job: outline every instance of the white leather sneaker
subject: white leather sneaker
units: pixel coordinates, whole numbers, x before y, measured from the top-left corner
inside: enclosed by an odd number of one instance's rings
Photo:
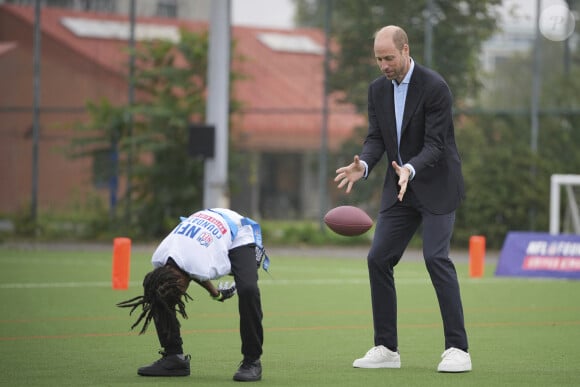
[[[439,364],[437,368],[438,372],[467,372],[472,370],[472,366],[471,359],[469,353],[468,353],[456,348],[452,347],[443,352],[442,357],[441,355],[442,360]]]
[[[357,359],[353,362],[353,367],[358,368],[401,368],[400,353],[391,351],[384,346],[380,345],[372,348],[366,353],[364,357]]]

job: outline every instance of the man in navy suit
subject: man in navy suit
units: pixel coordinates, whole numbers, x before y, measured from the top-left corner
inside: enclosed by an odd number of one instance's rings
[[[401,362],[398,347],[396,290],[394,280],[394,268],[401,258],[415,232],[422,225],[423,252],[425,263],[437,296],[444,326],[445,348],[437,370],[441,372],[464,372],[472,370],[459,286],[455,267],[449,256],[456,210],[464,196],[464,189],[460,158],[455,143],[452,110],[452,96],[447,84],[439,74],[414,62],[411,58],[407,35],[399,26],[386,26],[375,33],[374,48],[375,58],[383,76],[373,81],[368,89],[368,114],[369,128],[360,156],[356,156],[350,165],[337,169],[335,181],[349,193],[356,181],[366,178],[386,153],[388,161],[380,209],[377,219],[374,237],[367,259],[371,291],[374,331],[374,346],[361,358],[354,361],[353,366],[357,368],[400,368]]]

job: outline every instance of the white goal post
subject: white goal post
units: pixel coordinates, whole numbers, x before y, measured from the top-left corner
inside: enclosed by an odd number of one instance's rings
[[[568,203],[568,209],[573,229],[575,234],[580,234],[580,214],[578,206],[578,202],[574,193],[573,186],[580,186],[580,175],[569,175],[555,174],[551,176],[550,199],[550,234],[555,235],[560,233],[561,224],[560,217],[560,188],[564,187],[567,195]]]

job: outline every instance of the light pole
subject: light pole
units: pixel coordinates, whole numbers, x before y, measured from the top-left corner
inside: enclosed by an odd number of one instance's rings
[[[332,0],[326,0],[325,19],[324,25],[325,27],[325,43],[323,65],[323,88],[322,109],[321,142],[319,162],[319,176],[320,214],[319,218],[320,222],[320,231],[324,233],[326,229],[323,219],[328,207],[327,193],[328,157],[328,91],[329,59],[330,55],[329,50],[331,16],[332,8]]]
[[[230,33],[230,0],[213,0],[211,4],[209,38],[208,73],[208,92],[206,110],[206,123],[215,127],[215,147],[214,158],[205,160],[204,177],[204,193],[203,202],[205,208],[220,207],[229,208],[229,202],[227,182],[228,150],[229,89],[230,53],[231,40]]]

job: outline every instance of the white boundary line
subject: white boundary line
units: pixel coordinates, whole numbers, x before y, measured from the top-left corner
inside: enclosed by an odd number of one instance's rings
[[[368,278],[350,278],[346,279],[337,278],[333,279],[307,279],[297,280],[275,279],[263,279],[258,281],[260,286],[276,286],[311,285],[317,286],[336,285],[366,285],[369,283]],[[0,290],[7,289],[21,289],[74,288],[93,288],[112,287],[111,282],[103,281],[98,282],[72,282],[38,283],[10,283],[0,284]],[[460,279],[460,285],[483,284],[516,281],[534,281],[538,282],[555,281],[560,279],[539,278],[493,277],[491,278],[480,278],[476,279],[470,278]],[[396,285],[405,285],[430,284],[429,278],[403,278],[395,280]],[[139,289],[143,283],[134,281],[129,283],[129,286],[134,289]]]

